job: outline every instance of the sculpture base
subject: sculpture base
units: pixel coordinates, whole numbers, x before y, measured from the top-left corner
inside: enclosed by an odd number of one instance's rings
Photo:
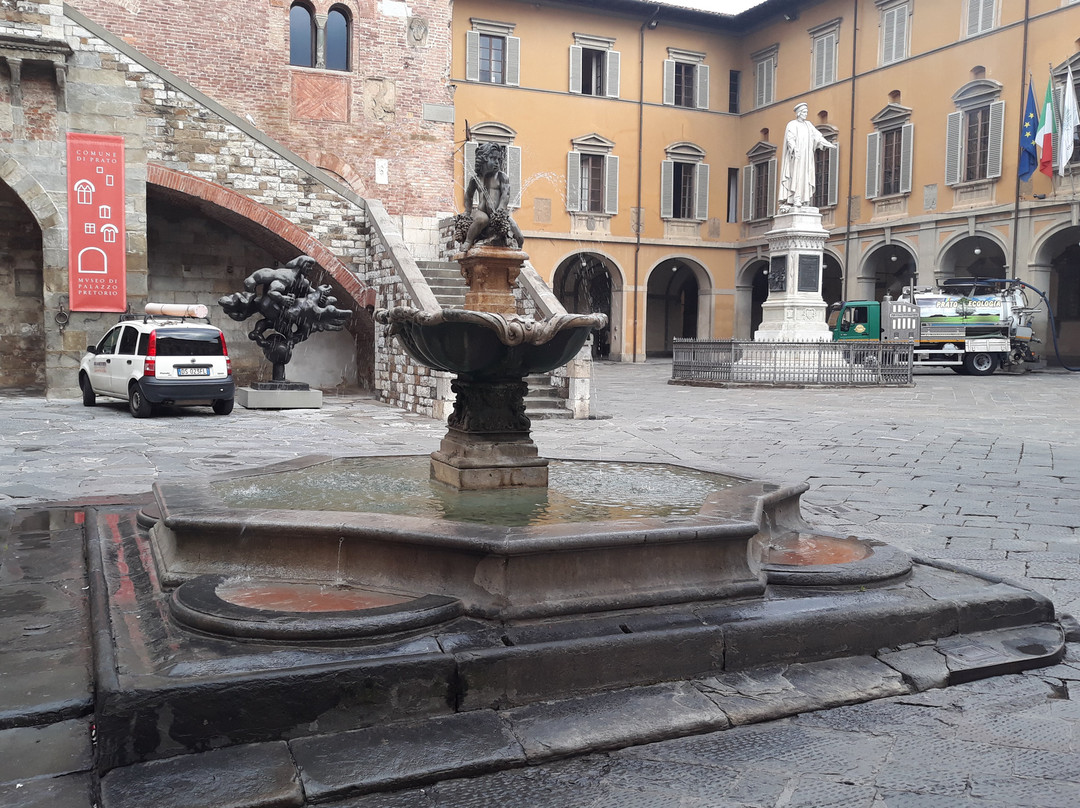
[[[236,402],[241,406],[248,409],[320,409],[322,405],[322,391],[315,389],[264,389],[252,384],[252,387],[241,387],[236,389]]]
[[[455,257],[469,286],[464,303],[465,310],[494,313],[510,316],[517,313],[517,304],[513,292],[520,271],[528,255],[521,251],[503,247],[479,246]]]
[[[459,490],[487,490],[511,488],[546,488],[548,484],[548,461],[538,456],[537,448],[527,433],[523,435],[476,435],[451,428],[441,442],[440,449],[431,455],[431,478]]]

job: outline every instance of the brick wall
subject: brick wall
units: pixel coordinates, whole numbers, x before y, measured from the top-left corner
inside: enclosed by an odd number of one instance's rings
[[[181,4],[170,0],[73,0],[72,5],[241,117],[250,117],[258,127],[316,165],[341,176],[357,193],[382,200],[391,214],[429,215],[452,209],[452,123],[425,120],[425,103],[446,111],[453,103],[448,83],[450,52],[450,2],[441,0],[314,0],[315,11],[324,15],[332,4],[348,7],[352,17],[352,66],[347,72],[289,66],[288,0],[187,0]],[[375,159],[388,160],[388,183],[376,182]],[[415,29],[420,38],[409,33],[412,19],[421,21]]]

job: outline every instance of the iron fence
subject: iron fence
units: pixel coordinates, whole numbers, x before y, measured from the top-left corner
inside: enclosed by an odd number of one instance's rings
[[[913,342],[868,341],[846,342],[763,342],[732,340],[698,340],[674,339],[672,381],[727,384],[861,386],[912,385]]]

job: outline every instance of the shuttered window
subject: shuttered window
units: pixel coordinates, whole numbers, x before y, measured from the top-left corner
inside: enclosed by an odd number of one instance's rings
[[[883,10],[881,14],[881,64],[887,65],[907,58],[908,35],[907,34],[908,26],[909,6],[905,3]]]
[[[993,29],[994,21],[996,0],[968,0],[967,17],[967,36],[974,36]]]
[[[514,86],[520,85],[519,67],[520,59],[520,41],[518,37],[497,35],[475,30],[466,31],[466,80]]]
[[[743,168],[743,204],[742,208],[744,222],[771,218],[774,214],[777,159],[773,158],[750,164]]]
[[[836,82],[837,38],[837,31],[831,31],[814,37],[812,48],[812,87],[815,88]]]
[[[667,219],[682,219],[703,220],[708,218],[709,166],[703,163],[691,163],[665,159],[662,164],[661,177],[661,217]]]
[[[570,84],[569,89],[571,93],[614,98],[619,96],[620,74],[620,53],[616,51],[575,45],[570,47]]]
[[[1004,101],[994,102],[952,113],[948,116],[946,136],[946,184],[950,185],[987,179],[996,179],[1001,176],[1004,127]]]
[[[709,105],[709,69],[707,65],[668,59],[664,61],[663,81],[663,104],[688,108],[707,109]]]
[[[866,199],[872,199],[877,197],[911,193],[913,154],[913,125],[909,123],[901,126],[868,134],[867,146]]]
[[[836,206],[838,197],[838,164],[837,153],[831,149],[816,149],[814,153],[815,165],[815,189],[810,204],[818,209]]]
[[[613,215],[618,214],[618,182],[619,160],[617,156],[598,154],[584,154],[574,151],[568,153],[567,170],[567,211],[573,212],[599,213]]]
[[[755,61],[755,108],[774,103],[776,59],[775,53]]]

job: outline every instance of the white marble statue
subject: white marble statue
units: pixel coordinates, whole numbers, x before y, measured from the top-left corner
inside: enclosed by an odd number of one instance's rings
[[[800,102],[795,108],[796,118],[788,123],[785,132],[780,184],[780,213],[787,212],[793,209],[809,206],[815,192],[815,167],[814,152],[818,149],[838,149],[837,145],[829,142],[807,118],[808,105]]]

